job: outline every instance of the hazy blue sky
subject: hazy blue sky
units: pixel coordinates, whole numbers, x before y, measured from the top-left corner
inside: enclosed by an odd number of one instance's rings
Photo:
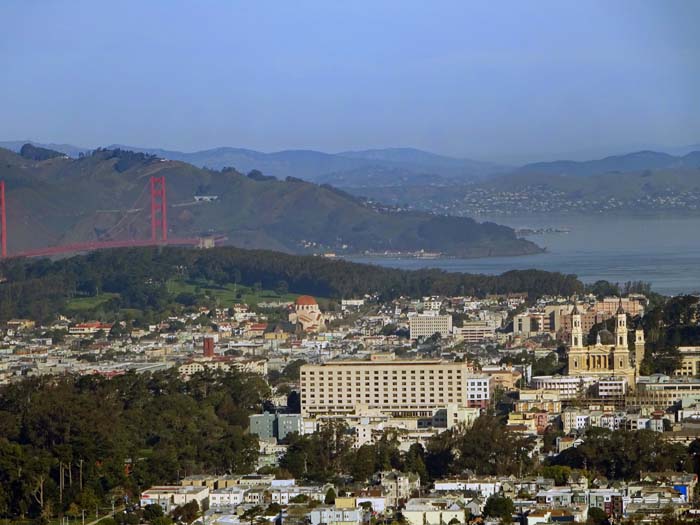
[[[3,0],[0,4],[0,140],[31,139],[94,146],[116,143],[190,150],[226,145],[265,150],[308,148],[328,151],[389,146],[411,146],[464,157],[510,160],[612,151],[630,147],[700,143],[700,2],[663,0],[470,2],[288,1],[67,1]]]

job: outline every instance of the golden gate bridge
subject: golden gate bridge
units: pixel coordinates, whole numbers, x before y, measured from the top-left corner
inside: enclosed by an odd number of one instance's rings
[[[175,245],[184,246],[210,247],[226,238],[222,236],[212,237],[173,238],[168,236],[166,182],[164,176],[152,176],[144,189],[150,188],[150,238],[117,240],[119,239],[96,240],[58,245],[9,253],[7,249],[7,230],[5,184],[4,180],[0,181],[0,255],[1,259],[21,257],[36,257],[89,251],[110,248]],[[128,214],[128,209],[125,214],[103,237],[110,234],[122,226]]]

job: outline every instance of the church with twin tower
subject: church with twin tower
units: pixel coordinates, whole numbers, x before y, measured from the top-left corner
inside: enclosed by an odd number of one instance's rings
[[[598,333],[596,345],[585,345],[580,312],[576,305],[571,313],[572,319],[571,341],[568,356],[568,376],[607,377],[625,377],[630,390],[635,388],[640,366],[644,356],[645,343],[643,330],[639,327],[635,329],[634,349],[633,354],[630,350],[628,343],[627,315],[624,311],[621,300],[615,316],[615,330],[613,335],[606,328]]]

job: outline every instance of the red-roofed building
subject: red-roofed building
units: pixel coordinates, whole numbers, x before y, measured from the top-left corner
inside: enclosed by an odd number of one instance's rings
[[[95,321],[96,322],[92,322],[78,323],[74,325],[69,328],[69,335],[93,335],[101,331],[108,333],[112,328],[113,324],[109,323],[103,323]]]
[[[298,325],[304,332],[317,332],[325,327],[325,319],[316,300],[312,296],[304,295],[297,298],[295,302],[294,311],[289,317],[290,322]]]

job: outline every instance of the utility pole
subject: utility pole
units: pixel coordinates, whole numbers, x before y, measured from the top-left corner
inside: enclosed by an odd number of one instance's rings
[[[82,525],[85,525],[85,510],[83,509],[81,509],[82,519]]]

